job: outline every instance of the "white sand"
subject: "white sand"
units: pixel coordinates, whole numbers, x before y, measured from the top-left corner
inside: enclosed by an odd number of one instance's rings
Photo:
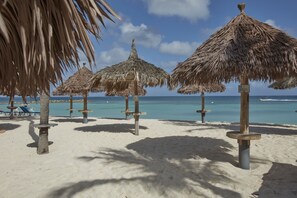
[[[32,147],[37,139],[38,130],[29,125],[40,121],[21,120],[13,121],[0,119],[0,129],[6,129],[5,133],[0,133],[0,197],[4,198],[81,197],[114,197],[118,198],[171,197],[291,197],[297,197],[297,126],[285,126],[253,124],[249,130],[262,133],[262,140],[253,141],[251,147],[251,170],[243,170],[237,167],[238,153],[237,141],[229,138],[225,135],[227,131],[239,129],[238,124],[218,123],[211,123],[203,124],[196,122],[174,121],[140,120],[141,127],[139,136],[132,135],[134,120],[94,119],[87,124],[82,124],[77,118],[74,123],[68,118],[51,118],[53,123],[58,123],[58,126],[51,128],[49,132],[49,140],[54,142],[50,146],[50,154],[36,155],[36,147]]]

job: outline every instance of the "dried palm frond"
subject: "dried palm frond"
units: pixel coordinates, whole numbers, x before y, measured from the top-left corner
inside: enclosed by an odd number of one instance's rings
[[[7,90],[13,90],[17,87],[22,96],[35,94],[36,90],[49,92],[48,87],[50,83],[54,84],[61,80],[63,73],[77,66],[79,59],[78,49],[84,52],[90,64],[94,61],[94,50],[88,34],[89,33],[100,39],[100,24],[104,24],[105,19],[111,20],[111,16],[119,17],[104,0],[52,0],[48,1],[42,0],[6,0],[8,1],[1,0],[0,5],[0,58],[2,63],[0,69],[0,91]]]
[[[133,84],[130,84],[128,88],[122,91],[118,91],[114,90],[107,92],[106,91],[106,96],[133,96],[135,95],[134,86]],[[143,96],[146,95],[147,91],[142,87],[144,86],[138,85],[138,94],[139,96]]]
[[[270,86],[269,84],[269,88],[278,89],[289,89],[297,87],[297,78],[295,77],[288,77],[281,80],[278,80],[273,83]]]

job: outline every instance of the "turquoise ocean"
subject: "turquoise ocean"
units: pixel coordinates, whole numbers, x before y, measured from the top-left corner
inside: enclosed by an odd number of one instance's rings
[[[194,96],[149,96],[139,97],[140,103],[140,111],[146,112],[146,115],[140,117],[142,119],[178,120],[201,121],[201,115],[195,111],[201,108],[201,99],[199,95]],[[297,124],[297,96],[250,96],[250,122],[259,123],[292,124]],[[205,118],[206,121],[214,121],[239,122],[240,112],[240,96],[205,96],[205,104],[208,111]],[[123,111],[125,106],[125,101],[124,97],[88,97],[88,109],[90,109],[94,112],[89,113],[89,117],[108,118],[124,118],[124,114],[120,112]],[[50,103],[50,116],[69,116],[68,107],[69,109],[68,97],[51,97],[51,100],[59,100],[63,102],[59,103]],[[8,99],[7,97],[0,97],[0,109],[3,111],[7,111]],[[73,104],[75,110],[73,116],[81,117],[82,115],[77,110],[83,109],[83,104],[78,102]],[[130,110],[134,110],[133,97],[129,97]],[[30,105],[35,111],[39,111],[39,103]],[[22,99],[18,97],[15,100],[16,106],[20,105]],[[74,100],[81,100],[83,97],[74,97]],[[29,103],[33,99],[28,99]],[[261,99],[266,99],[265,101],[261,101]]]

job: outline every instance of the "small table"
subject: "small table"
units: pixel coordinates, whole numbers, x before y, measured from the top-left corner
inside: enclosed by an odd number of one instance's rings
[[[15,118],[14,113],[13,115],[13,110],[19,108],[15,106],[7,106],[7,108],[11,110],[9,118],[11,119]]]

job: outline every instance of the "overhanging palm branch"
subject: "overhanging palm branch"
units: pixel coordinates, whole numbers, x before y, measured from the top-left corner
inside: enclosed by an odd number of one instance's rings
[[[56,83],[61,80],[64,72],[77,66],[80,57],[78,51],[81,50],[86,56],[90,64],[94,62],[94,51],[88,33],[93,34],[95,38],[100,39],[100,24],[104,24],[104,19],[112,20],[111,16],[119,17],[104,0],[53,0],[49,1],[39,0],[5,0],[0,0],[0,58],[2,63],[0,69],[0,90],[15,90],[17,87],[22,96],[35,94],[36,90],[47,91],[49,83]]]

